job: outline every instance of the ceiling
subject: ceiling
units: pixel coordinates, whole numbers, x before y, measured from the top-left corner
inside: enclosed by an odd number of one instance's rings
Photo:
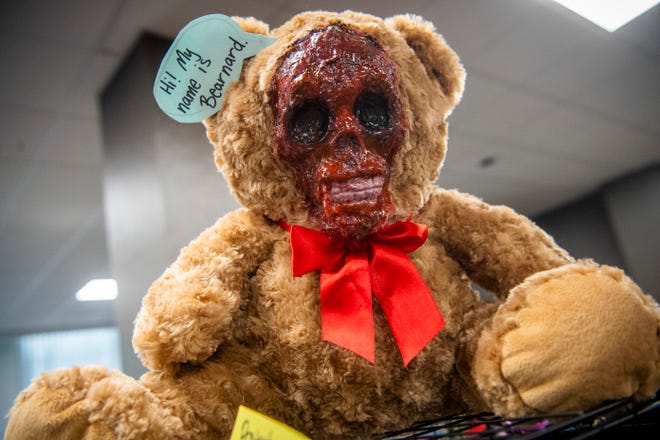
[[[273,0],[212,1],[154,0],[4,0],[0,23],[0,46],[3,59],[0,69],[0,335],[111,324],[114,312],[112,302],[80,303],[74,300],[75,291],[91,278],[111,276],[105,235],[103,204],[103,153],[98,95],[140,34],[145,31],[172,38],[187,22],[203,14],[252,15],[276,27],[296,12],[307,9],[357,9],[383,16],[411,11],[431,20],[461,57],[469,73],[463,101],[450,118],[449,151],[439,184],[473,193],[492,203],[505,203],[528,215],[536,215],[587,194],[607,182],[660,161],[660,6],[610,34],[549,0],[407,0],[333,1]]]

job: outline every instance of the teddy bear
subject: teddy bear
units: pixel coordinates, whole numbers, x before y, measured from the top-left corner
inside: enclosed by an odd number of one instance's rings
[[[149,289],[135,323],[133,346],[148,370],[139,380],[92,365],[44,373],[16,398],[5,438],[164,439],[228,438],[240,404],[280,420],[314,438],[364,438],[433,417],[461,412],[490,411],[507,416],[589,409],[611,399],[652,397],[660,385],[660,308],[622,270],[586,260],[576,261],[530,220],[503,206],[492,206],[471,195],[435,186],[446,152],[448,117],[461,98],[466,74],[458,58],[430,23],[417,16],[401,15],[386,19],[350,12],[303,12],[272,32],[259,20],[235,18],[245,32],[275,36],[275,42],[245,62],[239,80],[229,86],[222,108],[204,121],[217,165],[243,208],[222,217],[183,249],[177,259]],[[475,285],[494,293],[495,300],[483,301]]]

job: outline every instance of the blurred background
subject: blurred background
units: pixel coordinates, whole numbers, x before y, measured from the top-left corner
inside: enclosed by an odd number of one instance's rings
[[[646,13],[610,32],[550,0],[378,0],[362,1],[246,0],[238,1],[128,0],[4,0],[0,17],[0,394],[0,411],[4,417],[17,393],[40,371],[77,364],[100,363],[138,377],[144,371],[130,344],[133,320],[148,286],[176,257],[179,249],[220,216],[238,206],[212,161],[212,151],[201,124],[178,124],[157,110],[151,91],[156,70],[173,37],[192,19],[210,13],[255,17],[276,27],[301,10],[320,9],[339,11],[350,8],[386,17],[400,13],[416,13],[431,21],[460,56],[468,72],[464,99],[449,119],[449,150],[438,185],[472,193],[493,204],[506,204],[535,220],[576,257],[587,257],[624,268],[646,292],[660,298],[660,69],[660,9],[655,1]],[[101,301],[78,301],[75,294],[91,279],[116,279],[117,298]]]

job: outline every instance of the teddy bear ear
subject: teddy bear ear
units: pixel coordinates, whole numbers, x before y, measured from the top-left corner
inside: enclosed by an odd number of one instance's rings
[[[465,77],[465,71],[457,55],[447,44],[442,36],[438,34],[433,24],[415,15],[406,14],[394,16],[386,20],[388,24],[401,34],[407,43],[425,67],[427,75],[433,80],[437,81],[452,107],[458,104],[463,92]]]
[[[237,17],[235,16],[231,18],[237,23],[238,23],[244,32],[265,35],[269,34],[269,26],[265,23],[252,17]]]

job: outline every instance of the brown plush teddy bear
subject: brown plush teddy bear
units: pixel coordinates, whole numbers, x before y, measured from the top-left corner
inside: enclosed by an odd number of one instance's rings
[[[309,12],[298,15],[270,34],[278,39],[244,64],[240,80],[229,88],[221,111],[204,121],[217,164],[244,208],[225,216],[182,250],[178,259],[150,288],[137,319],[133,343],[149,372],[138,380],[93,366],[45,373],[19,395],[11,414],[6,438],[227,438],[240,403],[281,420],[314,438],[354,438],[407,426],[417,420],[460,411],[488,410],[510,415],[592,408],[609,399],[652,396],[659,386],[659,308],[619,269],[573,259],[529,220],[502,206],[490,206],[474,197],[434,186],[445,154],[448,116],[461,97],[465,73],[456,55],[428,22],[413,16],[398,16],[385,20],[358,13]],[[267,26],[253,19],[237,20],[246,32],[268,34]],[[471,281],[496,294],[497,302],[481,302]]]

